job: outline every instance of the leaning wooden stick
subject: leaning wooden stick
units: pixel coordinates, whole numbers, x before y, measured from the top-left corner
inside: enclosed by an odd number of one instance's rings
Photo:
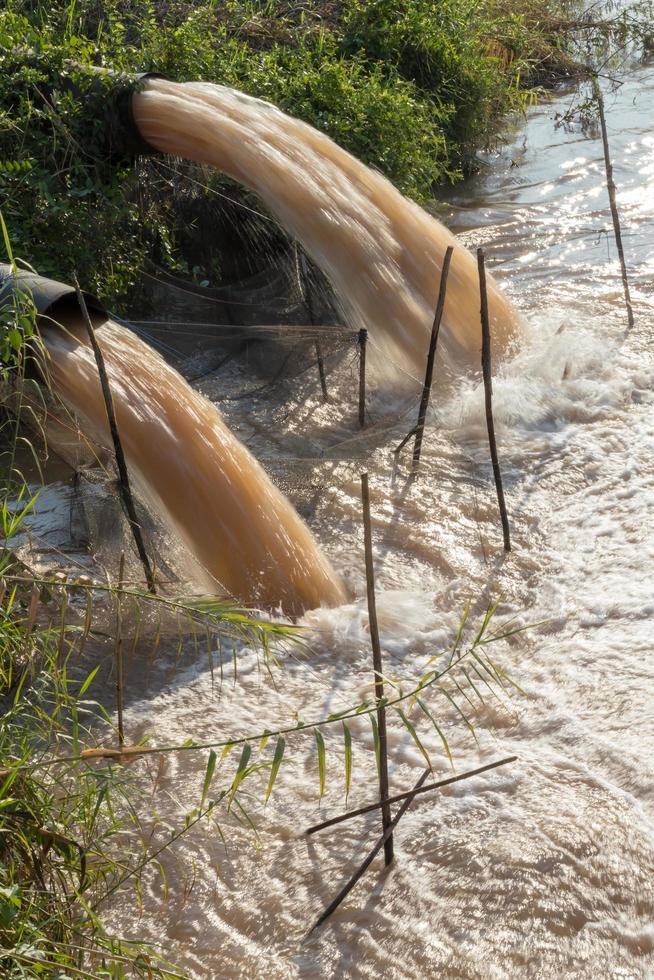
[[[384,803],[393,804],[408,799],[413,799],[415,796],[445,787],[457,782],[462,781],[491,770],[508,764],[517,760],[517,756],[511,756],[463,773],[401,793],[394,795],[387,800],[373,803],[337,816],[308,828],[305,833],[311,835],[334,825],[379,809]],[[427,775],[432,771],[427,770]]]
[[[616,243],[620,263],[622,280],[629,330],[634,326],[634,318],[622,238],[621,226],[616,197],[616,187],[613,177],[613,168],[611,160],[603,97],[597,78],[593,78],[593,92],[598,108],[602,137],[608,195],[613,224]]]
[[[375,697],[377,701],[377,720],[379,744],[379,778],[382,815],[382,825],[385,831],[391,824],[391,816],[390,803],[384,802],[389,795],[386,714],[383,703],[384,693],[381,652],[376,605],[369,493],[368,474],[364,472],[361,477],[364,529],[364,536],[368,609],[375,681]],[[385,859],[388,866],[393,860],[393,845],[392,834],[384,840]]]
[[[366,373],[366,351],[368,335],[367,329],[363,328],[359,330],[358,339],[360,361],[359,380],[359,424],[362,429],[365,425],[365,395]]]
[[[411,438],[416,434],[417,430],[417,426],[414,426],[406,435],[398,445],[393,451],[395,456],[398,456],[401,451]]]
[[[492,405],[491,341],[485,267],[485,258],[483,248],[478,248],[477,253],[480,291],[482,336],[482,368],[485,396],[485,406],[487,427],[491,458],[503,531],[504,549],[507,553],[511,551],[510,532],[496,442]]]
[[[402,817],[411,805],[415,797],[415,793],[406,799],[371,851],[346,884],[316,921],[309,932],[311,933],[322,925],[336,909],[358,882],[379,852],[392,837],[393,832]],[[415,786],[414,791],[419,790],[430,772],[428,768],[420,777]]]
[[[300,252],[299,257],[301,284],[309,319],[312,326],[315,326],[315,316],[312,298],[308,267],[304,253]],[[315,348],[322,392],[324,401],[328,401],[328,394],[323,355],[319,336],[315,340]]]
[[[123,551],[120,558],[118,581],[118,587],[116,595],[115,649],[115,681],[117,716],[118,737],[120,746],[124,746],[123,701],[123,667],[122,644],[122,620],[121,591],[123,587],[125,562],[125,556]]]
[[[425,377],[417,421],[413,455],[413,467],[417,468],[419,464],[424,430],[431,391],[436,350],[447,290],[447,282],[453,250],[453,246],[448,246],[443,260],[437,304],[430,338]]]
[[[86,304],[84,297],[76,277],[75,286],[78,300],[96,362],[112,440],[119,477],[119,488],[136,547],[142,564],[149,591],[154,594],[156,590],[153,572],[145,548],[131,490],[127,466],[118,429],[113,399],[103,357]]]

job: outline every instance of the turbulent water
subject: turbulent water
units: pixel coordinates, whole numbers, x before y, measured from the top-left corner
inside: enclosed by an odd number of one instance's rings
[[[135,478],[143,498],[175,529],[195,560],[194,576],[209,592],[233,596],[242,603],[282,609],[290,616],[321,604],[336,605],[345,599],[343,587],[304,523],[254,459],[228,429],[214,405],[190,388],[183,378],[130,330],[110,320],[96,323],[96,334],[105,359],[121,439],[130,472]],[[109,431],[95,360],[78,315],[64,315],[65,330],[53,326],[44,333],[52,388],[64,404],[75,412],[87,436],[100,445],[109,445]]]
[[[406,200],[381,174],[375,173],[320,132],[271,105],[230,88],[204,83],[179,84],[155,78],[133,100],[134,121],[150,145],[164,152],[212,165],[258,193],[283,226],[296,237],[328,276],[346,310],[350,326],[369,328],[373,339],[389,358],[422,376],[445,247],[457,244],[447,229],[417,205]],[[479,341],[477,326],[479,303],[475,258],[459,245],[453,255],[443,322],[442,348],[460,364],[461,356],[477,356]],[[505,348],[520,334],[518,315],[491,281],[489,285],[489,308],[496,350]],[[385,358],[377,358],[378,367],[385,363]]]
[[[477,718],[478,747],[458,718],[425,694],[447,732],[459,769],[516,752],[517,764],[417,801],[397,829],[395,866],[387,873],[375,866],[323,929],[306,937],[311,921],[337,891],[379,831],[376,814],[307,841],[301,828],[343,808],[342,736],[336,725],[327,733],[328,773],[326,795],[319,805],[316,754],[309,742],[289,738],[289,762],[266,809],[251,799],[259,839],[232,814],[222,818],[227,848],[212,825],[199,825],[163,857],[169,892],[155,871],[145,882],[142,920],[121,900],[120,918],[128,934],[145,932],[194,977],[584,977],[641,978],[654,972],[654,739],[651,654],[654,469],[653,345],[654,71],[644,68],[606,102],[636,310],[636,327],[628,337],[610,228],[600,143],[580,131],[554,127],[553,117],[566,103],[542,106],[482,174],[447,201],[448,223],[486,246],[499,276],[505,277],[531,328],[521,354],[503,364],[494,384],[498,432],[514,549],[504,558],[483,424],[483,398],[477,379],[464,380],[437,408],[419,480],[411,482],[403,465],[394,473],[389,450],[413,418],[416,404],[378,390],[370,406],[372,418],[406,417],[366,465],[371,476],[378,597],[386,674],[407,679],[451,642],[467,599],[476,622],[487,600],[501,596],[500,621],[538,626],[496,646],[495,655],[525,691],[512,697],[510,711],[490,703]],[[274,687],[258,670],[256,656],[243,654],[238,676],[218,693],[202,663],[145,677],[137,659],[132,666],[127,724],[132,737],[148,731],[159,742],[225,738],[327,714],[370,694],[371,670],[364,593],[358,462],[337,461],[364,445],[354,427],[348,359],[330,365],[331,403],[321,403],[313,376],[304,375],[272,396],[223,403],[228,422],[271,467],[299,451],[325,461],[304,464],[297,496],[325,550],[358,597],[352,604],[308,614],[310,657],[290,656]],[[175,824],[199,799],[205,761],[186,752],[142,767],[152,810]],[[366,722],[354,725],[354,782],[350,805],[366,802],[376,794],[371,736]],[[412,786],[424,764],[407,731],[391,725],[392,790]],[[436,772],[448,770],[438,739],[423,720],[418,725],[434,755]],[[194,85],[188,98],[201,117],[212,91]],[[278,151],[269,151],[270,184],[281,194]],[[228,782],[236,764],[235,753],[223,763],[215,782]],[[145,92],[145,104],[178,98],[159,82],[156,99]],[[205,389],[218,399],[226,374]]]

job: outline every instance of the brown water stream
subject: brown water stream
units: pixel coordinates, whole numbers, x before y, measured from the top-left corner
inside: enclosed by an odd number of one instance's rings
[[[163,152],[210,164],[257,192],[286,230],[298,239],[330,280],[339,297],[351,327],[366,327],[383,354],[376,362],[392,376],[387,359],[423,376],[443,256],[448,245],[455,245],[444,315],[442,345],[459,369],[461,361],[477,357],[479,302],[476,262],[443,225],[397,191],[381,174],[374,172],[315,129],[263,101],[222,86],[199,83],[178,84],[154,78],[134,99],[134,117],[141,133],[150,144]],[[496,350],[505,350],[520,334],[519,316],[491,280],[489,284],[489,305]]]
[[[191,388],[184,379],[134,333],[113,321],[96,322],[96,334],[104,356],[115,405],[118,425],[129,468],[143,497],[179,535],[197,562],[195,582],[212,594],[225,594],[249,605],[282,609],[290,616],[323,604],[336,606],[346,599],[343,587],[304,523],[244,446],[231,434],[214,405]],[[53,327],[44,332],[53,390],[77,416],[87,436],[102,446],[110,445],[107,420],[95,361],[80,317],[62,315],[66,330]]]

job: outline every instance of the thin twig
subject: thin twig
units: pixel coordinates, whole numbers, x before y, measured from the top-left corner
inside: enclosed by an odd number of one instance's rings
[[[483,248],[478,248],[477,253],[480,291],[482,336],[482,368],[485,396],[485,407],[489,444],[493,470],[502,525],[505,552],[511,552],[510,532],[496,442],[492,405],[491,342],[485,269],[485,258]]]
[[[388,826],[384,831],[366,858],[333,900],[312,926],[310,933],[319,928],[336,909],[358,882],[379,852],[387,843],[391,839],[393,831],[406,811],[412,805],[415,794],[406,799]],[[429,774],[430,770],[428,769],[422,773],[413,790],[419,790]]]
[[[406,435],[398,445],[393,451],[394,455],[397,456],[409,441],[411,437],[415,435],[417,431],[417,427],[415,425]]]
[[[315,316],[312,297],[311,286],[306,258],[303,252],[298,252],[296,244],[296,254],[299,258],[299,275],[301,287],[311,326],[315,326]],[[328,394],[323,355],[319,336],[316,336],[315,343],[315,348],[320,381],[324,401],[328,401]]]
[[[634,318],[622,238],[621,225],[616,196],[616,187],[613,177],[613,168],[611,160],[604,106],[604,99],[597,78],[593,77],[593,92],[598,108],[602,137],[607,187],[616,243],[620,264],[622,281],[629,329],[634,327]]]
[[[380,641],[376,605],[369,493],[368,474],[364,472],[361,477],[363,512],[368,612],[375,679],[375,697],[377,701],[377,720],[379,744],[379,778],[382,815],[382,825],[385,831],[390,825],[391,821],[390,803],[384,801],[389,797],[386,714],[383,702],[384,690]],[[392,834],[384,841],[385,859],[387,866],[393,861],[393,843]]]
[[[128,471],[117,424],[114,404],[103,356],[95,334],[94,328],[79,283],[75,277],[74,281],[78,300],[96,362],[112,440],[119,477],[119,485],[120,493],[138,553],[143,567],[149,591],[154,594],[156,590],[153,572],[146,552],[130,486]]]
[[[415,470],[419,465],[424,431],[431,390],[436,349],[446,296],[447,282],[453,250],[453,246],[448,246],[443,260],[437,304],[431,332],[426,368],[425,377],[415,432],[415,438],[413,454],[413,466]]]
[[[326,375],[322,350],[320,339],[316,337],[315,344],[315,348],[321,386],[324,401],[328,401],[328,392],[326,380]]]
[[[306,835],[311,835],[329,827],[348,820],[368,813],[378,809],[386,802],[390,805],[409,798],[413,799],[417,795],[445,787],[454,783],[468,779],[485,772],[516,761],[517,756],[512,756],[460,774],[392,796],[385,801],[375,802],[332,818],[310,827],[305,831]],[[432,771],[427,769],[427,773]]]
[[[116,594],[115,650],[115,681],[118,734],[119,744],[122,748],[125,744],[123,718],[123,667],[122,644],[122,617],[121,590],[123,585],[125,564],[125,555],[122,551],[120,558],[118,581],[118,586]]]

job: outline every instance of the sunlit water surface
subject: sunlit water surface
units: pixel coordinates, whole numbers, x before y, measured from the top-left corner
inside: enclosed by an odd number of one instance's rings
[[[654,724],[651,651],[654,477],[653,339],[654,313],[654,70],[643,68],[606,102],[637,326],[629,337],[608,211],[600,140],[553,124],[567,98],[539,107],[480,175],[457,188],[443,205],[446,224],[487,249],[489,263],[530,321],[530,340],[516,360],[498,366],[493,394],[514,551],[504,559],[478,377],[439,397],[418,481],[409,482],[406,460],[394,473],[391,450],[413,419],[419,386],[409,379],[404,393],[372,392],[370,415],[377,427],[406,413],[366,463],[341,459],[367,448],[356,427],[356,363],[346,356],[330,366],[330,404],[321,403],[312,371],[270,396],[220,402],[227,422],[285,485],[355,597],[349,606],[309,614],[309,657],[289,657],[272,685],[252,654],[243,654],[236,681],[227,676],[219,693],[204,660],[167,673],[131,663],[126,722],[132,737],[148,732],[155,743],[220,739],[326,715],[370,695],[371,668],[364,591],[359,471],[370,469],[380,623],[387,674],[408,680],[451,642],[468,599],[474,623],[490,600],[502,597],[498,623],[541,624],[494,647],[494,654],[525,692],[512,696],[509,710],[492,703],[476,717],[478,743],[434,695],[424,699],[439,714],[460,770],[515,752],[519,763],[416,801],[397,829],[395,866],[387,873],[378,862],[322,930],[307,937],[309,927],[379,834],[376,813],[309,840],[302,828],[344,807],[341,728],[326,731],[329,779],[319,803],[316,752],[311,739],[289,739],[289,758],[266,809],[260,803],[267,770],[247,803],[259,837],[231,816],[221,820],[227,848],[213,826],[202,823],[163,856],[169,894],[156,870],[146,876],[140,922],[136,899],[120,899],[119,922],[129,935],[145,933],[193,977],[646,977],[654,973]],[[153,813],[174,824],[198,802],[206,758],[187,753],[140,765]],[[353,722],[354,772],[350,806],[375,799],[371,728]],[[393,790],[413,786],[425,763],[407,732],[392,722],[390,771]],[[449,769],[438,738],[424,720],[418,723],[439,773]],[[229,782],[239,757],[236,750],[221,764],[215,786]],[[220,399],[223,376],[203,383],[203,391]],[[287,458],[325,454],[321,462],[289,463]]]

